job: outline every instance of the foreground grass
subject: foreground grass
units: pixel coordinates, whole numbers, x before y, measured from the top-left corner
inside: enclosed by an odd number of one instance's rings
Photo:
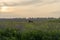
[[[54,31],[50,31],[44,32],[39,30],[35,30],[22,32],[19,30],[17,29],[7,28],[2,30],[1,28],[0,33],[0,40],[60,40],[60,32]]]
[[[28,22],[18,22],[12,21],[14,22],[8,21],[0,22],[0,40],[60,40],[60,19],[56,19],[54,20],[49,20],[37,22],[30,23]]]

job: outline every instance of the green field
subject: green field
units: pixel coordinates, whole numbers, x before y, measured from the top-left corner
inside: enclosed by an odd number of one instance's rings
[[[0,21],[0,40],[60,40],[60,19],[51,19],[47,20],[39,21],[27,22],[25,21],[21,22],[19,21],[20,22],[8,20],[2,21]]]

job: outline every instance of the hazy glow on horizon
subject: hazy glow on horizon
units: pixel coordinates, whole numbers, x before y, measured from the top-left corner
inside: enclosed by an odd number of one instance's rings
[[[16,1],[12,0],[1,0],[2,3],[5,2],[7,6],[8,5],[12,7],[5,6],[7,7],[2,7],[2,11],[0,15],[0,18],[7,18],[20,17],[60,17],[60,0],[14,0]],[[16,3],[15,4],[15,2],[16,2]],[[4,5],[5,5],[5,4],[4,3]],[[12,11],[11,12],[11,10],[12,10]]]

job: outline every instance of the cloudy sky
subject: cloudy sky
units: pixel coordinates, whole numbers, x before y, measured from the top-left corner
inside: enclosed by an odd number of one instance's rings
[[[60,0],[0,0],[0,18],[15,18],[15,17],[18,17],[19,18],[19,17],[25,17],[28,18],[28,17],[56,17],[57,18],[57,17],[60,17]],[[6,6],[6,7],[5,7]],[[4,9],[5,8],[5,9]],[[3,10],[3,11],[2,11]]]

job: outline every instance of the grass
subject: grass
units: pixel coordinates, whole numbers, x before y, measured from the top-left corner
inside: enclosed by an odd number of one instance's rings
[[[22,22],[8,21],[0,22],[0,40],[60,40],[60,19],[55,19],[53,20],[49,20],[41,21],[37,22],[37,21],[32,23],[26,22]]]

